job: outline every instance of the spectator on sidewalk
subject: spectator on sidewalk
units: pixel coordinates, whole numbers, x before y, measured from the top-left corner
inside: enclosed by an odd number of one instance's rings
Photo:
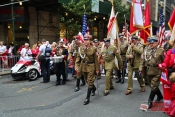
[[[11,42],[9,49],[8,50],[9,63],[9,67],[15,66],[14,65],[14,46]]]
[[[0,60],[4,66],[2,67],[8,67],[7,55],[8,53],[6,46],[3,44],[3,41],[0,41]]]
[[[37,60],[39,60],[39,56],[44,56],[45,60],[41,62],[41,71],[43,75],[43,82],[40,83],[46,83],[50,82],[50,63],[51,49],[48,43],[47,44],[45,39],[42,39],[42,45],[40,46],[38,55],[36,57]]]
[[[25,43],[24,49],[23,47],[20,53],[20,56],[21,54],[20,60],[30,60],[28,61],[32,60],[32,52],[30,48],[28,43]]]

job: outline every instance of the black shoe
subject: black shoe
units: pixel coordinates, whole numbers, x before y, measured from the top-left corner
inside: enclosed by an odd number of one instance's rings
[[[118,78],[115,83],[120,83],[121,82],[121,78]]]
[[[124,78],[122,78],[120,82],[122,85],[124,82]]]
[[[65,85],[66,83],[66,81],[62,81],[62,85]]]
[[[145,85],[150,85],[147,83],[145,83]]]
[[[76,87],[74,91],[76,92],[79,91],[79,87]]]
[[[82,85],[80,86],[83,86],[87,83],[84,82],[80,84]]]
[[[149,110],[152,106],[152,101],[150,100],[148,100],[148,108]]]
[[[96,87],[94,85],[92,92],[92,96],[95,96]]]
[[[60,82],[56,82],[56,86],[60,85]]]
[[[85,105],[89,104],[90,100],[89,102],[89,99],[85,99],[84,104]]]
[[[114,89],[113,85],[111,88],[110,86],[110,90],[113,90]]]
[[[93,88],[88,88],[87,93],[86,100],[85,98],[84,105],[87,105],[90,101],[90,97],[92,89]]]
[[[104,96],[107,96],[109,93],[110,92],[106,92],[105,94],[104,92]]]

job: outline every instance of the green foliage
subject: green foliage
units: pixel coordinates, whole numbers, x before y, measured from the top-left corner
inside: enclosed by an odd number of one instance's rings
[[[124,14],[125,16],[127,21],[126,21],[128,25],[129,23],[130,10],[129,12],[130,9],[125,6],[127,5],[122,5],[122,0],[114,0],[114,7],[116,12],[118,12],[118,16],[117,17],[118,23],[120,30],[121,33],[121,30],[125,22],[125,21]]]
[[[69,40],[71,40],[73,36],[78,34],[78,32],[81,32],[81,28],[83,15],[85,11],[86,8],[86,14],[91,16],[92,12],[90,12],[91,4],[89,1],[90,0],[72,0],[67,4],[63,4],[63,8],[65,9],[65,14],[61,16],[61,21],[66,27],[68,32],[67,36]],[[85,5],[85,10],[84,8]]]

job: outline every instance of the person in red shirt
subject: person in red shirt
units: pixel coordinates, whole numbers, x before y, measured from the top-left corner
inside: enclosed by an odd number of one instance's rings
[[[174,70],[175,72],[175,48],[168,50],[165,56],[165,58],[162,64],[160,65],[162,65],[161,69],[166,69],[167,67],[168,71],[169,76]]]
[[[38,49],[37,44],[34,44],[32,47],[31,52],[32,50],[32,55],[35,59],[39,51],[39,47]]]
[[[170,85],[171,91],[171,102],[169,107],[168,110],[167,114],[171,117],[175,117],[175,72],[171,73],[171,74],[169,78],[170,78],[170,81],[164,81],[164,83],[168,85],[169,87]]]
[[[20,53],[22,49],[22,48],[26,47],[23,45],[20,47],[19,48],[17,51],[18,54],[20,54]]]

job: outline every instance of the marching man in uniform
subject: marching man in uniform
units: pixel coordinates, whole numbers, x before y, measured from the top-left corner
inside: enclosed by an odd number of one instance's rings
[[[98,39],[95,39],[93,40],[94,46],[97,50],[97,53],[96,54],[99,62],[100,64],[100,60],[101,46],[99,44],[99,43]],[[101,79],[101,75],[99,71],[99,74],[97,75],[97,79]]]
[[[123,37],[125,36],[121,33],[119,34],[120,44],[120,54],[122,58],[123,63],[123,67],[122,70],[118,70],[118,78],[116,82],[117,83],[121,82],[119,83],[123,84],[124,82],[124,81],[126,70],[126,52],[128,48],[129,44],[125,39],[127,37]]]
[[[147,79],[149,84],[151,88],[151,90],[148,101],[148,108],[150,109],[152,106],[152,102],[154,99],[155,95],[157,95],[157,100],[155,101],[161,101],[159,100],[163,99],[162,93],[160,91],[159,87],[161,74],[161,70],[158,68],[158,64],[162,63],[164,59],[164,51],[163,49],[158,47],[158,42],[157,37],[150,37],[149,41],[150,43],[150,47],[149,52],[148,50],[145,54],[146,58],[143,59],[146,64],[147,70]],[[143,68],[142,66],[141,68]]]
[[[111,76],[113,71],[113,69],[115,65],[115,56],[117,57],[120,68],[124,67],[123,66],[123,63],[120,55],[117,49],[117,48],[112,45],[110,45],[110,38],[105,38],[104,40],[105,46],[103,50],[102,51],[102,57],[104,60],[104,67],[106,75],[106,79],[105,86],[104,96],[107,96],[109,93],[110,89],[113,89],[114,88],[113,85]]]
[[[81,69],[82,70],[84,77],[88,85],[87,95],[85,101],[84,100],[84,105],[86,105],[90,102],[90,98],[91,92],[93,97],[95,94],[96,88],[94,84],[95,78],[95,73],[98,74],[99,74],[99,62],[98,62],[96,54],[97,50],[96,48],[91,45],[90,45],[92,37],[91,35],[85,35],[84,38],[84,45],[79,48],[79,52],[75,62],[75,69],[78,73]],[[79,68],[79,67],[81,63],[81,68]]]
[[[129,59],[128,64],[128,84],[127,91],[125,93],[126,95],[130,95],[128,94],[132,93],[133,85],[133,81],[132,77],[133,75],[133,71],[135,71],[136,76],[141,88],[141,92],[145,92],[145,85],[143,79],[141,75],[139,75],[139,70],[141,59],[141,55],[143,52],[143,47],[140,43],[139,45],[138,37],[137,36],[133,36],[131,39],[131,41],[132,41],[130,46],[129,46],[127,51],[126,54],[126,58]]]
[[[74,42],[75,42],[72,46],[70,51],[69,54],[68,61],[72,56],[74,58],[74,62],[76,60],[78,53],[79,47],[83,45],[83,44],[80,43],[80,38],[81,37],[77,36],[72,37],[74,38]],[[81,86],[83,86],[85,85],[85,82],[81,68],[81,64],[80,63],[78,67],[77,65],[77,69],[79,69],[76,76],[77,80],[76,85],[76,87],[74,91],[76,92],[79,91],[80,87],[79,89],[80,81],[81,78],[82,82]]]

